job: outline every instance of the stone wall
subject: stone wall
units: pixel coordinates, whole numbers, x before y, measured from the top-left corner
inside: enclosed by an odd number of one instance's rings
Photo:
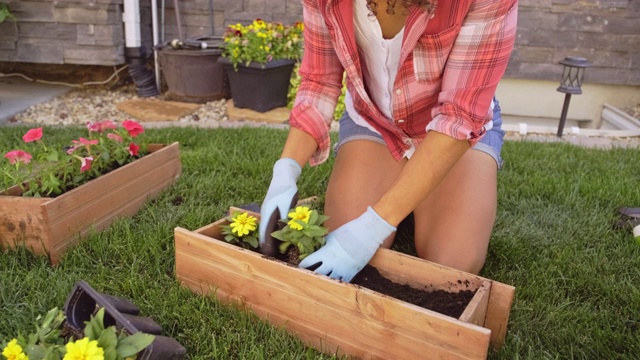
[[[72,0],[39,1],[24,0],[20,1],[5,1],[18,21],[6,21],[0,25],[0,61],[57,64],[111,65],[124,63],[124,36],[122,20],[122,0],[96,0],[92,1]]]
[[[557,62],[567,56],[583,56],[595,65],[587,70],[585,82],[594,83],[628,85],[640,85],[640,0],[520,0],[518,36],[515,49],[506,74],[508,78],[559,80],[562,68]],[[124,63],[124,38],[122,20],[122,0],[34,0],[12,1],[0,0],[8,3],[18,18],[16,23],[9,21],[0,25],[0,61],[69,64],[115,65]],[[221,36],[228,24],[240,22],[247,23],[256,18],[289,24],[302,19],[301,0],[179,0],[181,31],[184,38],[210,35]],[[173,0],[165,0],[166,11],[159,10],[159,15],[164,17],[160,35],[167,41],[179,35]],[[147,49],[151,46],[151,0],[141,0],[144,26],[143,39]]]
[[[557,62],[568,56],[577,56],[584,57],[594,65],[585,72],[585,82],[606,84],[629,85],[640,85],[640,0],[520,0],[519,5],[518,32],[516,46],[505,77],[533,79],[559,80],[562,68]]]

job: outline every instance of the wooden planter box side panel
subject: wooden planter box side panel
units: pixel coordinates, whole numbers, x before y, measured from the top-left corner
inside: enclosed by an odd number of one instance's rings
[[[81,238],[90,232],[104,229],[119,217],[134,215],[144,205],[147,200],[156,196],[175,182],[181,174],[181,165],[179,155],[179,142],[165,146],[155,144],[149,145],[150,154],[87,183],[56,198],[34,198],[14,196],[0,196],[0,239],[3,246],[12,247],[23,244],[36,254],[48,254],[52,263],[57,264],[67,248],[78,243]]]
[[[75,244],[84,236],[93,231],[99,231],[107,227],[119,217],[124,217],[133,215],[145,204],[148,199],[154,197],[174,182],[180,174],[181,168],[177,146],[171,146],[148,155],[147,161],[142,161],[136,166],[124,166],[94,180],[91,187],[81,187],[60,196],[42,205],[46,214],[51,231],[53,254],[62,254],[66,248]]]
[[[214,239],[199,233],[177,228],[175,232],[176,264],[176,277],[195,292],[206,294],[215,293],[220,300],[246,306],[260,316],[295,333],[308,344],[326,353],[347,354],[361,358],[397,359],[404,358],[421,358],[428,353],[433,358],[486,359],[490,336],[490,330],[460,321],[398,300],[361,287],[336,281],[315,273],[265,258],[261,255]],[[215,236],[216,227],[206,227],[199,230]],[[385,262],[384,255],[380,255],[378,266],[383,266]]]
[[[501,348],[504,342],[511,308],[515,293],[515,287],[431,262],[423,261],[418,261],[413,257],[402,253],[381,249],[376,254],[369,263],[376,266],[381,273],[399,283],[406,284],[417,288],[436,289],[463,289],[476,290],[482,287],[489,287],[486,294],[478,294],[474,297],[473,302],[488,301],[485,308],[483,303],[471,306],[476,306],[474,310],[469,309],[461,316],[460,320],[481,326],[491,330],[491,346],[497,350]],[[227,222],[224,218],[194,231],[214,239],[221,239],[220,226]],[[231,207],[230,212],[246,210],[236,207]],[[465,283],[451,282],[455,279],[466,279]],[[260,215],[256,213],[251,214],[260,220]],[[383,266],[380,266],[379,259],[384,259]],[[434,286],[424,286],[429,283]]]
[[[507,327],[513,300],[515,296],[515,287],[502,283],[494,281],[490,290],[488,307],[484,325],[485,328],[491,329],[491,344],[496,349],[500,349],[504,342],[506,335]]]
[[[46,221],[41,209],[41,205],[49,200],[48,198],[34,199],[36,198],[10,197],[5,197],[0,205],[0,245],[3,247],[13,248],[19,246],[23,246],[40,255],[46,254],[45,248],[49,246],[49,235],[45,228]]]

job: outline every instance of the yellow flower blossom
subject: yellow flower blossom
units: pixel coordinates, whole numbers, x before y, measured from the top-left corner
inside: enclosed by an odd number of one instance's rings
[[[70,342],[65,345],[67,352],[62,360],[104,360],[104,350],[98,346],[98,342],[96,340],[90,341],[86,336],[85,338],[78,340],[74,342]]]
[[[232,232],[237,234],[239,236],[244,236],[257,229],[257,218],[251,216],[246,212],[238,214],[232,218],[231,227]]]
[[[292,219],[288,222],[288,226],[289,226],[293,229],[298,230],[302,230],[304,227],[294,220],[299,220],[305,223],[309,223],[309,219],[312,212],[308,207],[304,206],[297,206],[293,211],[289,212],[288,217]]]
[[[8,360],[29,360],[28,356],[24,353],[22,347],[17,344],[17,339],[12,339],[3,350],[2,355]]]

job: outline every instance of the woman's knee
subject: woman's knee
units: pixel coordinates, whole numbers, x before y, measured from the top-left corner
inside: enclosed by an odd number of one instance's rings
[[[484,265],[486,258],[487,249],[469,249],[463,250],[450,247],[442,247],[438,248],[426,246],[422,243],[416,242],[416,251],[418,256],[423,259],[445,266],[470,273],[477,274],[479,273]]]

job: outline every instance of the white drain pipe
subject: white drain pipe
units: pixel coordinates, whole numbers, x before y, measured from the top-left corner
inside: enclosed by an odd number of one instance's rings
[[[122,15],[125,28],[125,46],[129,48],[141,48],[141,38],[140,15],[140,7],[139,0],[124,0],[124,11]]]
[[[156,47],[159,43],[158,18],[158,11],[157,0],[151,0],[152,22],[152,35],[153,41],[154,61],[155,77],[156,81],[156,85],[159,90],[161,89],[161,76],[160,69],[158,61],[158,53]]]
[[[139,96],[144,97],[149,97],[159,95],[159,87],[153,73],[146,68],[146,56],[142,48],[141,33],[140,8],[140,4],[139,0],[124,0],[124,11],[122,15],[125,29],[125,53],[126,61],[128,65],[129,73],[133,79],[136,86],[136,91]],[[154,46],[157,39],[154,31]]]

